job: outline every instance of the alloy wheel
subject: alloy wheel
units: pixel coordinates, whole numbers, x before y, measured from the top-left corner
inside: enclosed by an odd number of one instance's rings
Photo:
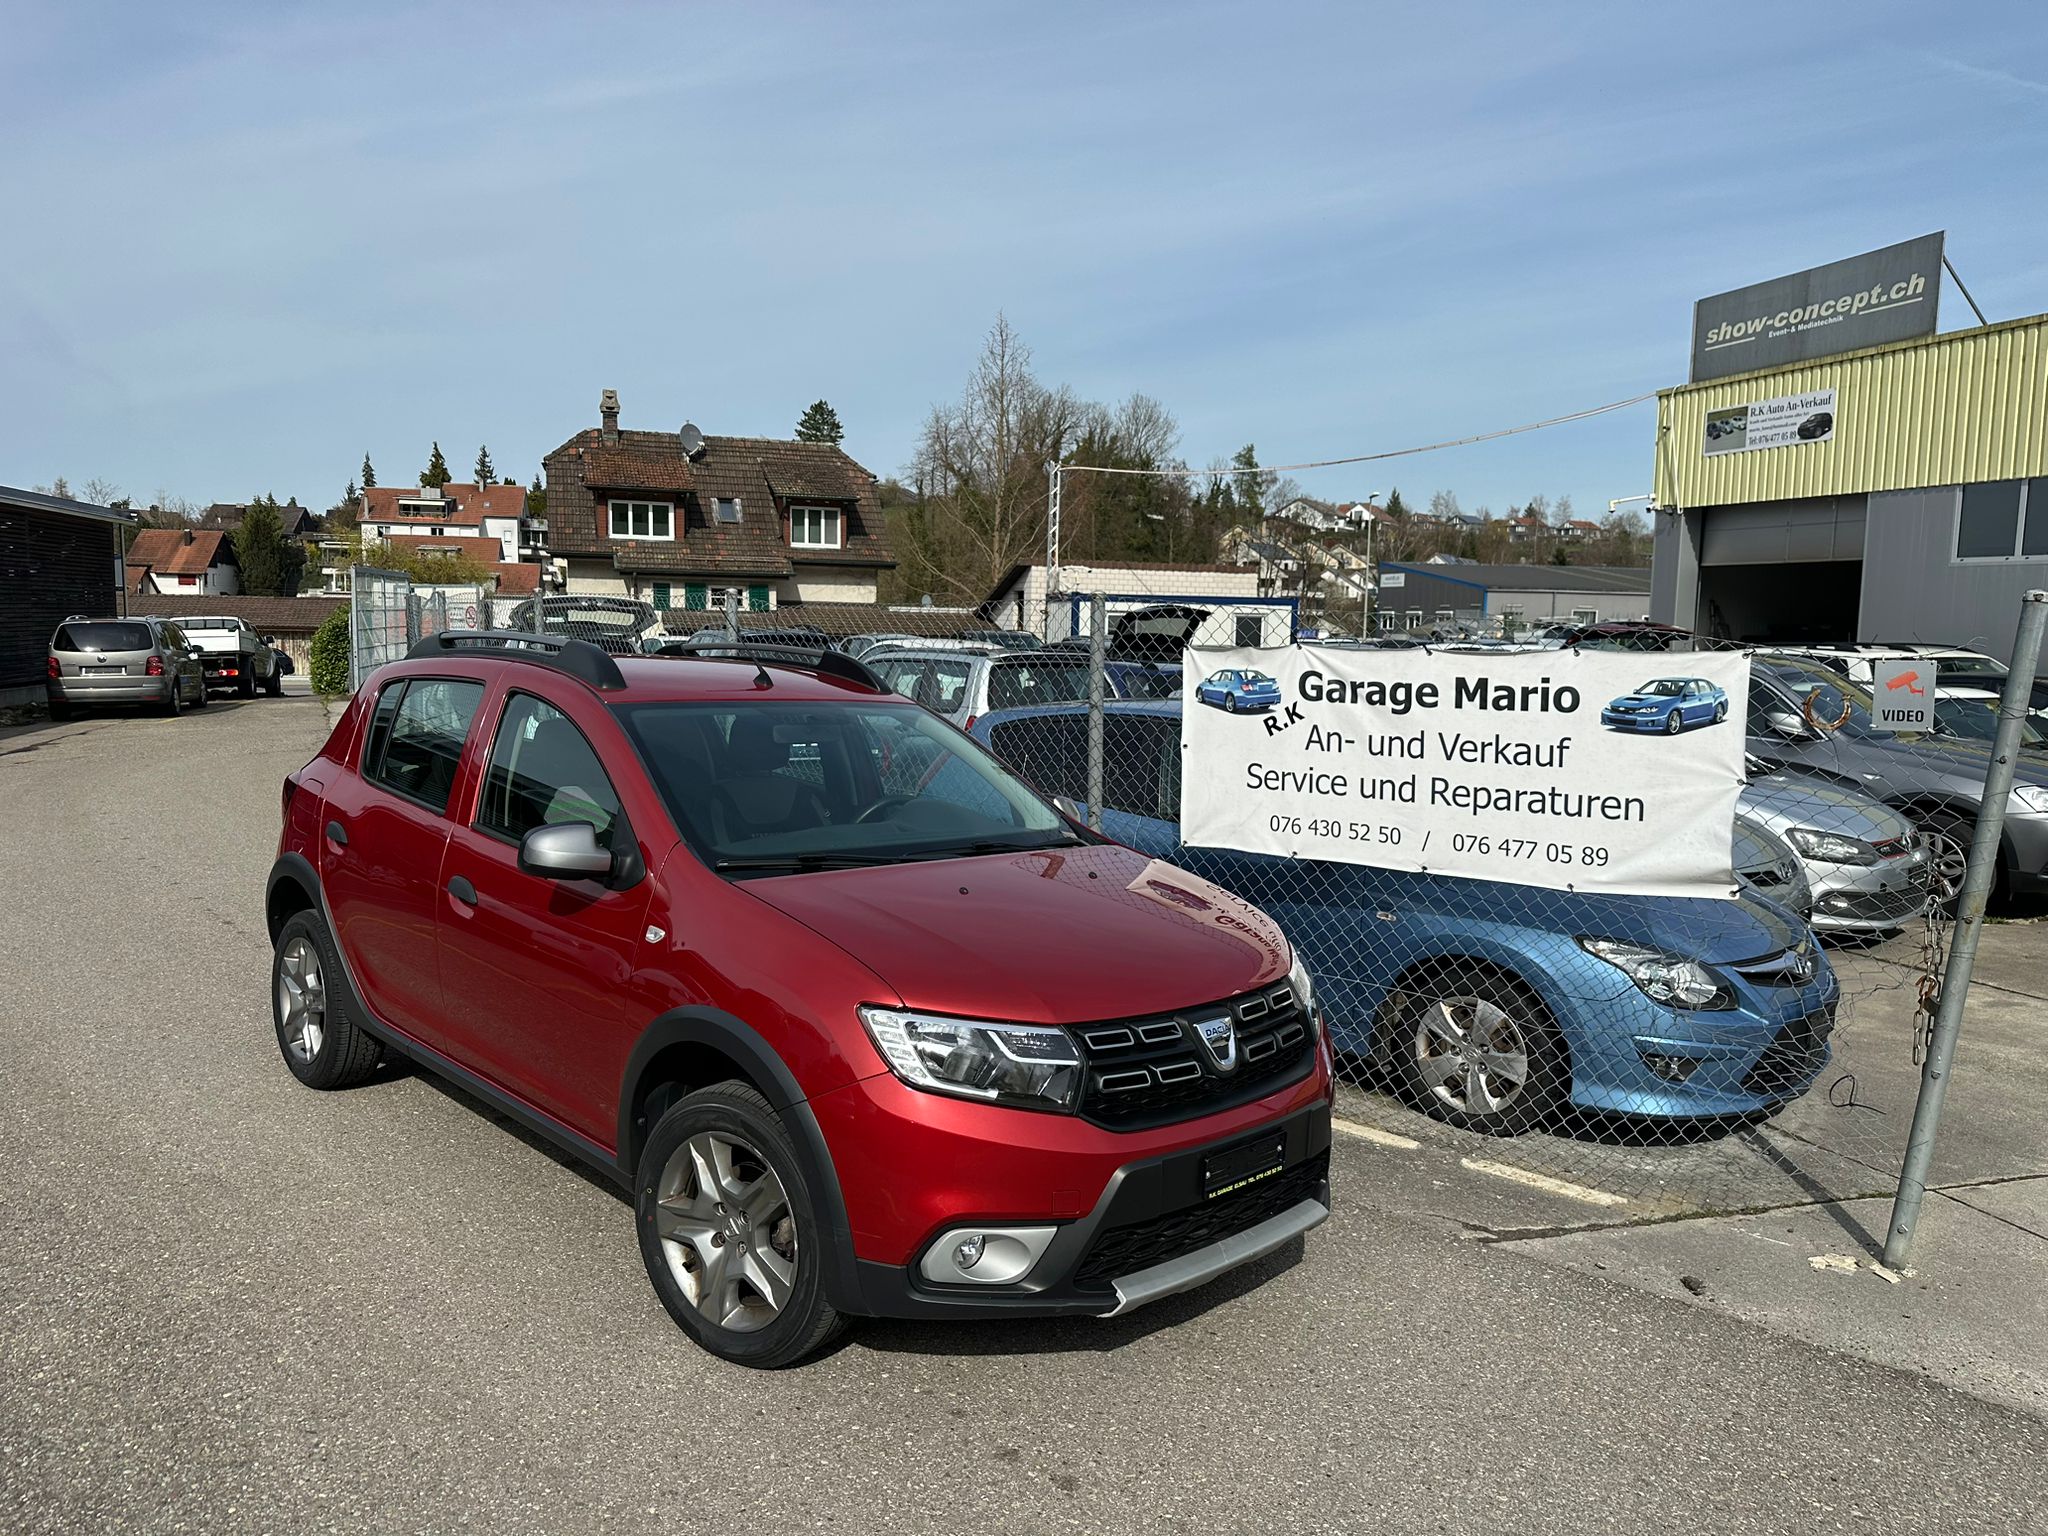
[[[730,1132],[704,1131],[690,1137],[668,1158],[656,1190],[655,1227],[673,1279],[695,1310],[711,1323],[733,1332],[754,1332],[772,1323],[790,1301],[795,1281],[798,1250],[794,1211],[780,1178],[756,1149]]]
[[[1929,855],[1925,871],[1925,879],[1930,898],[1939,905],[1951,903],[1959,897],[1967,874],[1968,846],[1955,828],[1943,826],[1922,829]]]
[[[1422,1081],[1436,1101],[1471,1115],[1491,1115],[1505,1110],[1524,1094],[1530,1075],[1528,1038],[1521,1023],[1495,1004],[1468,994],[1438,998],[1419,1018],[1412,1043]]]
[[[320,1054],[326,1035],[325,995],[319,952],[307,938],[294,935],[281,953],[277,983],[277,1004],[286,1048],[301,1062],[311,1063]]]

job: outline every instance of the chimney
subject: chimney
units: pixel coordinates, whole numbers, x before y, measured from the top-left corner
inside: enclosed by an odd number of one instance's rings
[[[600,404],[601,422],[601,441],[609,447],[618,443],[620,399],[616,390],[608,388],[602,391]]]
[[[194,532],[190,528],[186,528],[183,533],[182,543],[189,546],[195,542]]]

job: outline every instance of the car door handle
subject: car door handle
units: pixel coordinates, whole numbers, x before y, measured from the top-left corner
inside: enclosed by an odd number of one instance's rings
[[[450,878],[446,888],[449,895],[456,901],[466,906],[475,907],[479,901],[474,885],[465,877],[458,875]]]
[[[345,828],[338,820],[328,820],[325,829],[325,834],[328,840],[337,846],[347,846],[349,839]]]

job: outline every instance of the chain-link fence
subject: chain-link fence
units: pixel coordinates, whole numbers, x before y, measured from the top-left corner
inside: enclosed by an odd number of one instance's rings
[[[1677,735],[1715,724],[1747,733],[1729,855],[1738,890],[1720,898],[1639,895],[1422,872],[1416,868],[1193,846],[1181,836],[1182,784],[1205,768],[1184,753],[1183,711],[1201,704],[1256,713],[1246,652],[1280,657],[1294,641],[1299,613],[1269,593],[1202,590],[1197,578],[1124,569],[1091,591],[1053,591],[1042,608],[1049,634],[998,624],[978,610],[817,604],[755,610],[730,593],[710,608],[664,613],[624,595],[481,600],[480,623],[588,640],[615,654],[713,654],[733,643],[836,650],[858,659],[886,686],[966,730],[1038,788],[1150,862],[1117,899],[1176,905],[1252,937],[1260,924],[1237,900],[1273,919],[1306,963],[1338,1047],[1344,1119],[1373,1135],[1446,1149],[1475,1167],[1508,1167],[1602,1208],[1599,1219],[1635,1220],[1887,1195],[1897,1186],[1940,994],[1970,839],[1985,803],[1992,748],[1983,712],[1920,735],[1884,732],[1847,653],[1759,653],[1749,660],[1746,698],[1682,697],[1693,666],[1683,653],[1642,655],[1645,707]],[[399,594],[357,573],[358,634],[383,642],[451,623],[446,594]],[[1142,1105],[1184,1094],[1180,1045],[1152,1050],[1136,1038],[1106,1070]],[[2035,756],[2022,765],[2013,827],[2048,840],[2048,771]],[[1250,1029],[1240,1085],[1281,1070],[1301,1043]],[[1558,657],[1493,640],[1499,668],[1540,672]],[[1490,836],[1531,836],[1537,858],[1555,834],[1500,826]],[[2048,846],[2015,853],[2008,827],[2007,859],[2048,863]],[[782,771],[817,774],[821,764],[792,754]],[[1350,640],[1337,648],[1363,662],[1377,643]],[[1210,696],[1226,670],[1241,689]]]

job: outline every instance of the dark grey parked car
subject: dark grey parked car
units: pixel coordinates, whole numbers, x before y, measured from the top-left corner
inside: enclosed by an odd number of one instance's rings
[[[1891,735],[1872,729],[1869,693],[1824,665],[1807,659],[1760,654],[1753,660],[1748,719],[1748,752],[1771,767],[1788,767],[1861,790],[1901,813],[1917,825],[1927,846],[1929,893],[1939,903],[1951,902],[1958,892],[1990,762],[1990,744],[1936,733]],[[2032,754],[2021,755],[2004,823],[1995,898],[2048,888],[2048,764]]]
[[[80,708],[126,705],[150,706],[175,717],[186,704],[203,709],[207,702],[205,671],[199,653],[173,621],[151,618],[79,618],[68,619],[55,631],[48,649],[46,697],[51,718],[64,721]]]

